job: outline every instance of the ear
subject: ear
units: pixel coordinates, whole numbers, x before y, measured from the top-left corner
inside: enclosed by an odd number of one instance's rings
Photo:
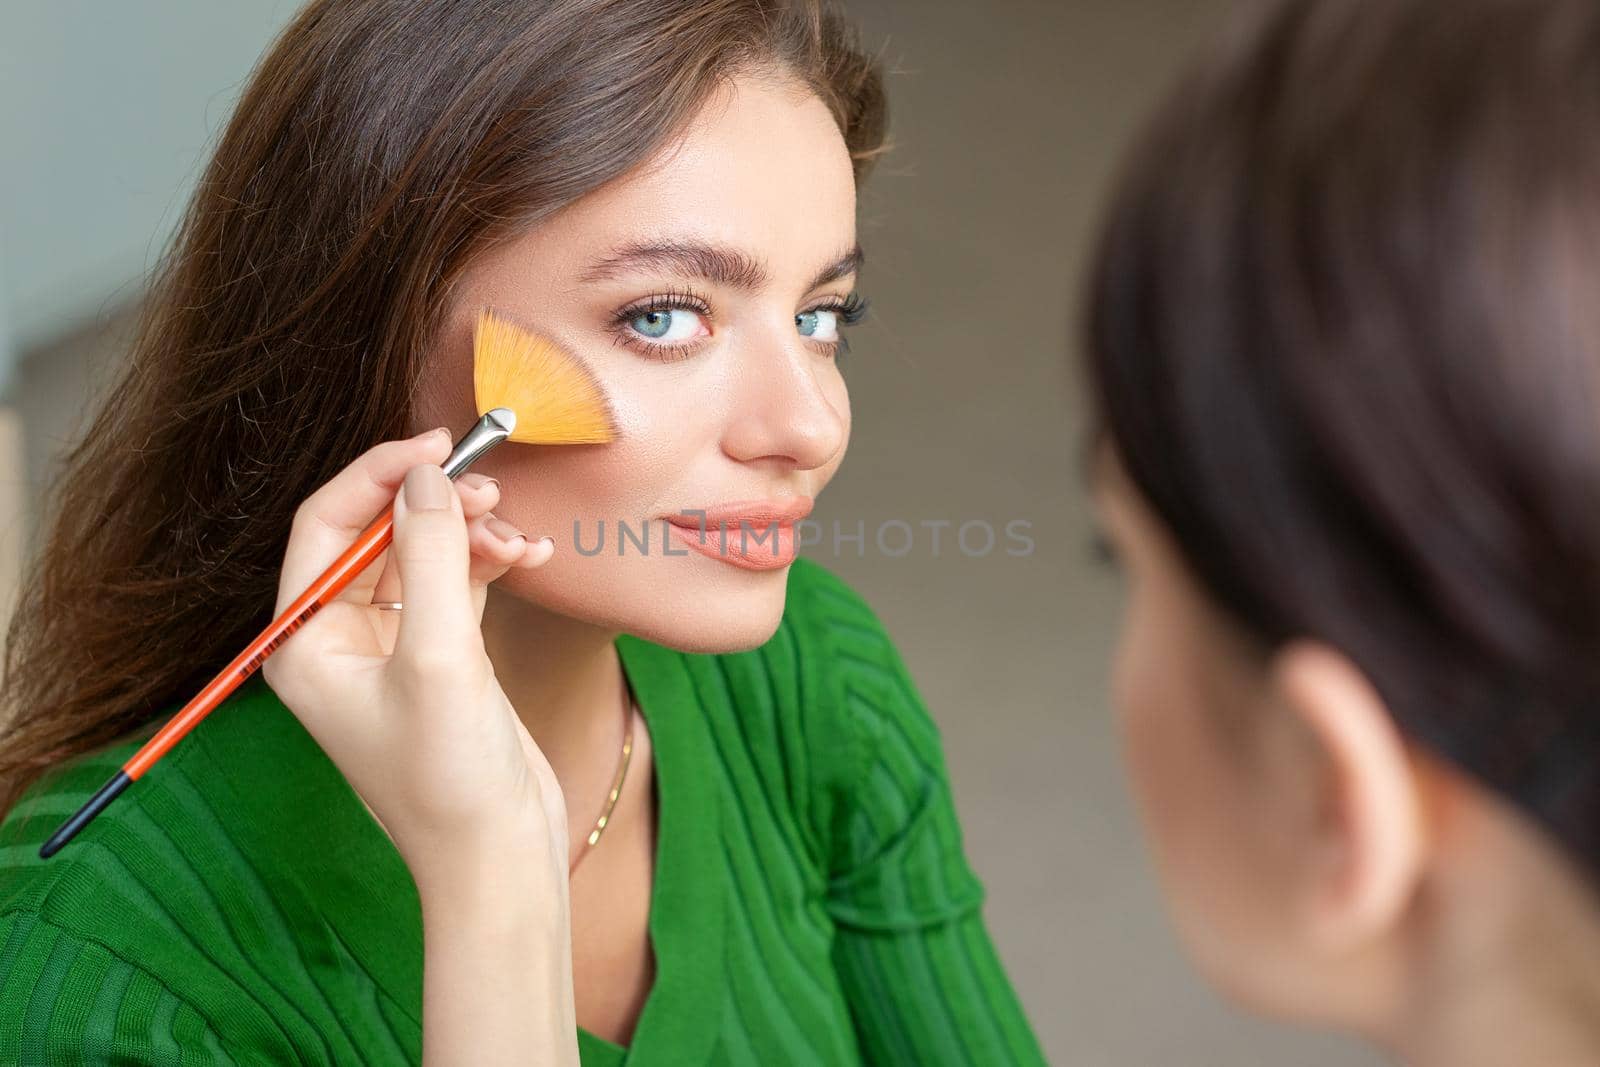
[[[1274,655],[1272,678],[1277,697],[1305,728],[1325,759],[1310,863],[1300,902],[1307,933],[1315,946],[1335,951],[1367,941],[1397,923],[1410,901],[1425,865],[1420,787],[1404,741],[1382,699],[1359,668],[1340,651],[1326,643],[1304,640],[1290,643]]]

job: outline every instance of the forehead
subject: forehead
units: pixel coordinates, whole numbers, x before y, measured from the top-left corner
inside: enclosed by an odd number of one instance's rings
[[[681,136],[641,167],[575,202],[541,228],[550,237],[593,253],[597,242],[615,244],[671,238],[703,241],[746,249],[771,265],[777,275],[791,269],[809,271],[855,243],[855,185],[852,164],[834,118],[820,99],[797,82],[772,76],[746,76],[737,78],[708,98]]]

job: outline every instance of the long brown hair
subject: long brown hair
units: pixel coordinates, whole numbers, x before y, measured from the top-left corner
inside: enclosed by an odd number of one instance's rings
[[[860,50],[846,22],[817,0],[525,0],[519,3],[316,0],[299,13],[257,67],[200,182],[147,301],[130,360],[66,464],[7,635],[0,742],[0,815],[48,768],[124,736],[199,688],[269,621],[290,520],[299,502],[373,443],[405,434],[412,395],[455,279],[472,256],[648,159],[717,86],[744,69],[775,69],[808,85],[832,109],[860,175],[883,144],[886,114],[878,63]]]
[[[1291,0],[1273,5],[1179,88],[1131,161],[1101,243],[1089,297],[1089,377],[1105,436],[1211,596],[1267,648],[1299,636],[1338,646],[1365,670],[1407,735],[1517,803],[1600,876],[1600,314],[1600,7],[1591,0]]]

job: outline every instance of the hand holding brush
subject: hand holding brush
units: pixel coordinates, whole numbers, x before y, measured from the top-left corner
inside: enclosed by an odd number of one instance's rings
[[[475,393],[481,419],[454,447],[439,433],[373,447],[305,501],[296,512],[280,579],[276,618],[43,845],[41,855],[52,856],[264,664],[269,684],[359,793],[396,845],[418,888],[424,923],[424,1058],[430,1064],[470,1054],[472,1063],[578,1062],[572,992],[565,805],[553,773],[494,677],[479,631],[487,584],[514,565],[537,566],[549,558],[550,546],[496,536],[486,517],[498,487],[474,483],[470,516],[451,481],[501,441],[575,445],[607,443],[616,434],[608,403],[590,372],[560,348],[484,311],[474,339]],[[361,576],[391,545],[405,607],[390,648],[371,599],[378,575]]]
[[[449,442],[440,434],[376,446],[306,500],[296,515],[280,579],[279,607],[352,543],[364,519],[395,493],[391,553],[404,611],[382,612],[370,605],[377,567],[308,621],[262,668],[269,684],[343,773],[392,838],[417,885],[424,930],[423,1037],[424,1063],[449,1062],[470,1053],[472,1063],[577,1062],[571,966],[567,817],[562,793],[553,772],[496,680],[480,631],[487,585],[514,566],[539,566],[551,556],[549,543],[496,537],[486,519],[499,489],[491,482],[462,495],[434,462]],[[390,649],[379,614],[399,621]]]

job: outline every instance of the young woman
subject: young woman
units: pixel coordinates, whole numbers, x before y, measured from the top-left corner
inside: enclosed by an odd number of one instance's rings
[[[1202,970],[1233,996],[1267,1013],[1361,1033],[1413,1067],[1600,1063],[1600,353],[1600,7],[1587,0],[1290,0],[1232,40],[1179,88],[1133,158],[1104,235],[1090,297],[1089,378],[1100,416],[1093,463],[1097,513],[1131,584],[1113,682],[1132,773],[1177,925]]]
[[[982,926],[980,885],[965,862],[935,729],[881,626],[847,587],[805,562],[709,553],[673,521],[702,510],[726,520],[800,517],[842,460],[851,416],[836,356],[856,302],[855,183],[883,140],[879,75],[832,14],[772,0],[553,0],[518,3],[314,2],[292,23],[256,73],[202,180],[123,380],[73,454],[40,563],[12,629],[5,692],[13,717],[0,742],[9,808],[0,863],[0,1060],[28,1062],[376,1062],[791,1063],[1038,1063],[1042,1058]],[[484,306],[562,343],[592,368],[613,400],[620,438],[607,447],[500,447],[452,488],[433,465],[472,420],[470,322]],[[231,656],[398,491],[394,559],[305,627],[242,689],[52,860],[38,860],[39,841]],[[649,549],[618,541],[618,522],[654,538]]]

